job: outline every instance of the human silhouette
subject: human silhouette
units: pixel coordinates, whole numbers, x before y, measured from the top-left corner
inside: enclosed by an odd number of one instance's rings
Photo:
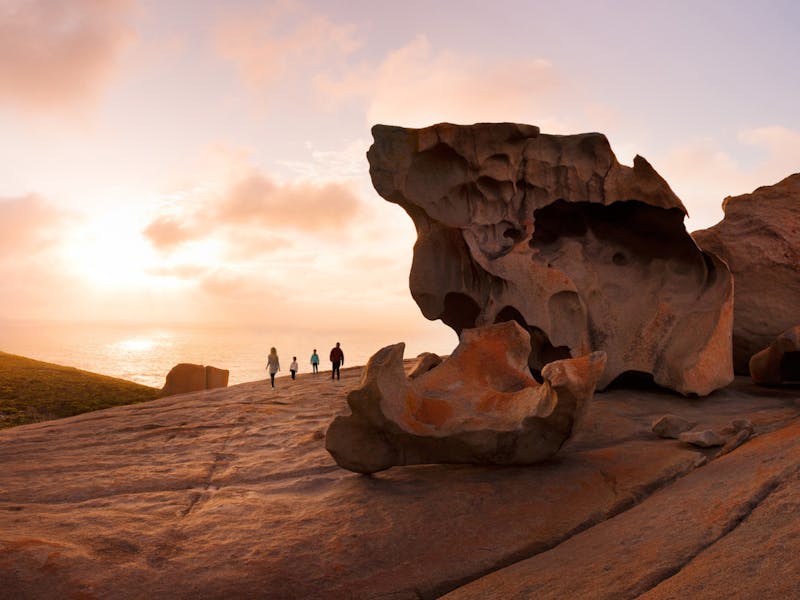
[[[275,347],[272,347],[268,356],[266,369],[269,371],[271,382],[272,387],[275,388],[275,374],[280,371],[279,358]]]
[[[330,360],[332,363],[332,379],[337,378],[335,379],[340,380],[340,366],[342,366],[344,362],[344,356],[343,352],[340,347],[340,343],[338,341],[335,346],[330,353]]]
[[[292,380],[294,380],[298,369],[297,357],[295,356],[294,355],[292,363],[290,365],[290,371]]]
[[[318,368],[320,361],[319,356],[316,349],[313,349],[313,352],[310,358],[310,362],[312,366],[312,372],[314,373],[318,373]]]

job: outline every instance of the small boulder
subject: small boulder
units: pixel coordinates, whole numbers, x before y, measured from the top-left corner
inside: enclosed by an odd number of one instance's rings
[[[161,397],[201,391],[208,389],[227,387],[229,375],[229,371],[213,367],[187,363],[179,363],[167,373],[165,384],[161,391]]]
[[[654,422],[651,427],[653,432],[660,437],[678,439],[681,433],[688,431],[698,424],[695,422],[691,422],[679,416],[671,414],[665,414]]]
[[[229,378],[229,370],[221,369],[211,366],[205,366],[205,373],[206,378],[205,383],[205,389],[225,388],[228,384]]]
[[[161,396],[167,396],[205,390],[206,388],[206,371],[204,366],[195,364],[185,363],[180,363],[173,367],[166,376],[166,380],[161,392]]]
[[[705,448],[718,446],[722,446],[727,442],[726,438],[716,431],[710,430],[703,430],[699,431],[688,431],[680,434],[678,438],[682,442]]]

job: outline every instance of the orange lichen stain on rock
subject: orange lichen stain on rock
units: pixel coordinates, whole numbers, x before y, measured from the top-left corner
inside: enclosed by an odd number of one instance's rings
[[[487,413],[502,412],[508,410],[513,397],[507,394],[498,393],[486,395],[476,403],[475,408],[477,412]]]
[[[463,368],[474,378],[485,380],[489,371],[487,361],[493,361],[493,369],[501,371],[510,371],[512,368],[497,358],[505,356],[508,350],[506,338],[500,335],[499,334],[483,336],[479,346],[461,354]]]
[[[430,425],[440,429],[453,415],[453,409],[449,402],[440,399],[430,398],[422,398],[419,408],[414,416],[418,422]]]

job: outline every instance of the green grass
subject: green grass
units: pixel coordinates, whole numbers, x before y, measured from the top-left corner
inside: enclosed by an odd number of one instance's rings
[[[147,401],[158,397],[160,390],[124,380],[30,359],[15,355],[0,352],[0,429],[47,420],[61,418],[110,407]]]

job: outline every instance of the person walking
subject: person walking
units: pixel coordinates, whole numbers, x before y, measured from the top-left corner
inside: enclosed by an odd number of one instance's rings
[[[298,368],[297,357],[295,356],[294,355],[292,363],[290,365],[290,371],[292,380],[295,380],[296,372],[297,374]]]
[[[335,346],[330,353],[330,360],[332,363],[332,381],[334,378],[334,375],[337,380],[340,380],[340,368],[344,362],[344,356],[343,352],[340,347],[340,343],[338,341]]]
[[[313,349],[313,352],[310,358],[310,362],[312,366],[312,373],[318,373],[318,369],[320,361],[319,356],[316,349]]]
[[[280,371],[279,358],[275,347],[271,347],[267,360],[267,364],[266,368],[270,374],[271,384],[274,389],[275,385],[275,374]]]

